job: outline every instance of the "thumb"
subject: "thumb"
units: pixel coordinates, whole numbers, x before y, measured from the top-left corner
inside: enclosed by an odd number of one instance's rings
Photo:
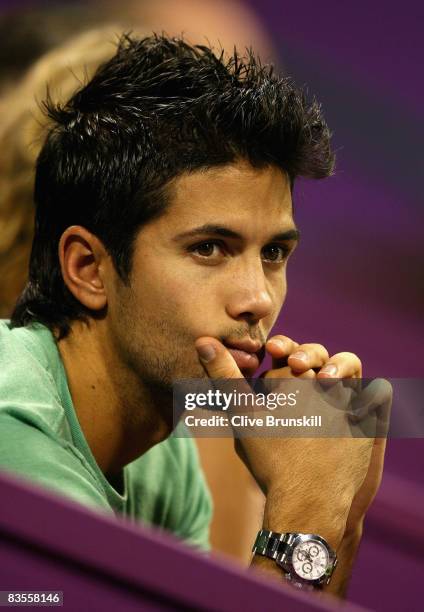
[[[211,337],[200,337],[195,342],[195,346],[200,360],[210,378],[215,379],[242,379],[244,378],[233,357],[224,345],[218,339]]]
[[[235,413],[244,414],[248,411],[254,411],[256,397],[253,390],[249,385],[248,382],[241,372],[236,362],[231,354],[225,346],[218,340],[212,337],[200,337],[195,342],[195,347],[198,353],[200,360],[210,379],[215,380],[219,380],[218,384],[221,391],[225,392],[229,391],[229,395],[233,398],[228,407],[229,412],[235,414]],[[237,400],[238,394],[245,393],[247,397],[252,397],[252,403],[244,408]],[[235,435],[239,433],[239,427],[231,426]],[[252,436],[251,428],[245,428],[245,436],[248,429]]]

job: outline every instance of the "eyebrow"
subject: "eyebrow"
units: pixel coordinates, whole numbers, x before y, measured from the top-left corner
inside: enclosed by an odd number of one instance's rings
[[[208,234],[209,235],[214,235],[234,239],[243,240],[243,236],[239,233],[224,226],[212,224],[206,224],[181,233],[174,237],[175,242],[186,238],[193,238],[197,236]],[[275,241],[299,241],[300,237],[300,231],[296,228],[290,228],[290,229],[280,232],[272,236],[269,240],[270,242]]]

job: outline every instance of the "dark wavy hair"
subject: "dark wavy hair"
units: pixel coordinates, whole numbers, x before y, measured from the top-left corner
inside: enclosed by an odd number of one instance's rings
[[[251,50],[242,58],[235,52],[229,59],[222,53],[218,56],[207,46],[192,46],[182,39],[156,35],[138,40],[124,34],[113,58],[98,68],[93,78],[64,105],[54,105],[48,98],[44,105],[52,125],[37,162],[35,184],[35,230],[30,262],[29,281],[13,312],[12,325],[21,326],[37,321],[43,323],[63,337],[68,334],[72,320],[94,316],[68,290],[62,278],[58,256],[58,244],[63,231],[71,225],[82,225],[102,241],[123,281],[129,284],[134,240],[141,226],[162,213],[168,204],[167,186],[170,180],[185,172],[227,164],[239,159],[247,159],[255,168],[273,164],[287,172],[292,186],[297,176],[322,178],[331,174],[334,162],[329,130],[323,118],[319,104],[314,100],[308,101],[303,91],[295,87],[291,79],[275,76],[272,66],[264,66]]]

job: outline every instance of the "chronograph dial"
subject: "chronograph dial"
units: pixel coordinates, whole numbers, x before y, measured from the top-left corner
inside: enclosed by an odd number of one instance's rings
[[[293,549],[292,562],[293,568],[300,577],[305,580],[315,580],[320,578],[325,574],[329,560],[329,556],[327,550],[319,541],[309,540],[309,541],[300,543]]]
[[[329,583],[332,574],[337,564],[337,557],[335,553],[321,536],[315,534],[287,533],[283,534],[262,529],[258,534],[253,548],[253,552],[273,559],[282,569],[286,579],[299,588],[313,590]]]

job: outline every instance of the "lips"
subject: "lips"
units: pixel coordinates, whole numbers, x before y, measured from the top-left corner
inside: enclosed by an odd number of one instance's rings
[[[250,339],[243,340],[231,342],[232,341],[224,341],[223,343],[232,355],[240,370],[249,370],[249,373],[253,373],[259,366],[263,358],[264,348],[259,341],[255,341]]]
[[[262,345],[259,340],[253,340],[249,338],[242,340],[237,340],[233,341],[229,340],[224,340],[223,343],[226,347],[233,349],[240,350],[244,352],[251,353],[256,353],[260,349]]]

